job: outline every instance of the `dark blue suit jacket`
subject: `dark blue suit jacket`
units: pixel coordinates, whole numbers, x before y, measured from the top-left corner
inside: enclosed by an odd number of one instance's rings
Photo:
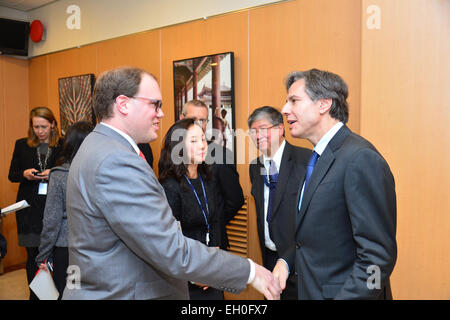
[[[303,197],[302,206],[296,217],[295,234],[295,243],[287,250],[279,255],[287,261],[291,270],[298,272],[298,299],[382,299],[391,297],[389,279],[395,264],[397,252],[396,239],[396,199],[394,178],[387,163],[375,148],[365,139],[351,132],[347,127],[343,126],[330,141],[317,163]]]

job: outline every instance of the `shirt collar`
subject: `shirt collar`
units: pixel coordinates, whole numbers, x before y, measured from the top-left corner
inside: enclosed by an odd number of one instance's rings
[[[279,172],[280,168],[281,162],[282,157],[286,142],[284,139],[282,143],[276,152],[273,157],[268,157],[264,155],[263,156],[263,164],[268,172],[270,166],[269,161],[269,160],[273,160],[275,163],[276,167]]]
[[[140,150],[137,145],[135,141],[128,135],[119,129],[103,122],[101,122],[99,123],[113,130],[125,138],[131,145],[135,151],[138,155],[140,154]]]
[[[333,126],[319,141],[316,145],[313,150],[321,156],[325,149],[328,144],[334,136],[344,124],[341,122],[339,122]]]

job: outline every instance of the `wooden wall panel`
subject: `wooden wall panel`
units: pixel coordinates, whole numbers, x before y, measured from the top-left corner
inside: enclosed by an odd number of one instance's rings
[[[30,110],[35,107],[42,106],[47,106],[48,102],[48,95],[49,91],[48,84],[48,56],[46,55],[29,60],[29,106]]]
[[[313,68],[324,69],[339,74],[346,82],[349,88],[350,119],[348,124],[351,129],[358,133],[360,129],[360,49],[361,39],[360,26],[361,6],[360,1],[354,0],[333,1],[327,0],[299,0],[286,3],[264,7],[250,11],[249,45],[250,49],[249,63],[250,101],[250,111],[265,105],[270,105],[281,110],[285,102],[286,96],[286,90],[284,84],[285,77],[292,71],[307,70]],[[291,138],[288,129],[286,137],[291,143],[312,148],[309,142]]]
[[[231,51],[234,52],[234,64],[236,120],[236,127],[240,128],[244,126],[248,109],[248,92],[247,88],[248,68],[247,33],[246,35],[248,14],[247,12],[231,14],[200,21],[193,22],[162,29],[161,31],[162,51],[162,75],[160,81],[163,94],[165,116],[163,122],[161,140],[174,120],[173,75],[173,61],[183,59],[205,55]]]
[[[154,30],[107,41],[96,44],[98,54],[97,77],[104,71],[121,66],[134,66],[142,68],[157,77],[159,83],[161,83],[161,64],[160,31]],[[151,148],[155,156],[154,165],[155,170],[161,147],[160,139],[151,143]],[[167,105],[165,100],[163,108],[165,113]],[[161,136],[162,130],[159,131]]]
[[[160,70],[160,33],[157,29],[156,31],[149,31],[98,43],[96,45],[98,49],[98,74],[100,74],[104,71],[121,66],[134,66],[142,68],[159,78]]]
[[[14,203],[16,199],[18,187],[18,183],[11,183],[8,179],[9,168],[16,139],[27,136],[29,107],[28,106],[29,102],[28,93],[28,61],[26,60],[0,56],[0,79],[0,106],[1,146],[0,175],[1,193],[0,206],[3,207]],[[12,213],[2,219],[2,233],[8,241],[8,253],[3,262],[5,268],[26,262],[26,253],[24,249],[18,246],[15,213]]]
[[[362,106],[361,127],[362,135],[371,140],[388,161],[396,179],[398,217],[397,222],[398,260],[392,276],[393,297],[400,299],[450,299],[450,236],[450,198],[448,194],[450,187],[450,133],[448,126],[450,115],[450,92],[447,87],[450,82],[450,18],[450,2],[439,0],[399,0],[395,1],[379,0],[364,0],[362,11]],[[369,5],[377,5],[380,11],[380,29],[367,29],[366,21],[372,16],[366,11]]]
[[[60,113],[59,106],[59,96],[58,79],[66,77],[91,73],[96,74],[97,62],[97,48],[94,46],[87,46],[85,47],[77,48],[48,55],[47,83],[48,89],[48,100],[47,105],[53,112],[58,122],[59,129],[61,129]]]
[[[449,153],[450,134],[446,127],[450,115],[449,92],[445,85],[450,82],[448,65],[450,29],[448,15],[450,2],[441,0],[388,1],[384,0],[297,0],[150,31],[31,59],[29,63],[29,81],[29,103],[24,111],[19,107],[12,116],[22,126],[10,128],[15,136],[5,136],[6,126],[0,138],[5,149],[0,165],[2,175],[6,178],[14,140],[26,134],[28,110],[38,105],[48,105],[59,116],[57,79],[61,77],[93,72],[97,77],[102,71],[121,65],[136,65],[150,71],[158,77],[163,95],[165,115],[158,140],[152,143],[156,168],[162,139],[174,120],[173,101],[173,78],[172,61],[181,59],[228,51],[235,52],[236,127],[246,131],[248,115],[258,106],[269,105],[281,108],[285,100],[284,78],[290,71],[315,67],[329,70],[339,74],[347,81],[350,93],[350,127],[372,141],[389,162],[396,179],[398,200],[398,233],[399,257],[392,279],[394,297],[402,299],[450,299],[450,262],[448,258],[450,225],[448,192],[450,188]],[[257,262],[261,261],[257,240],[254,204],[251,197],[247,164],[239,164],[238,169],[244,193],[249,199],[249,256]],[[16,59],[0,57],[0,72],[1,104],[5,99],[5,81],[15,67],[20,70],[12,79],[28,78],[23,69],[10,63]],[[366,24],[369,14],[365,11],[369,5],[378,5],[381,9],[381,30],[368,30]],[[13,202],[17,187],[1,178],[2,205],[6,205],[3,193]],[[238,152],[248,162],[253,156],[252,145],[248,141]],[[254,291],[246,290],[239,298],[260,298]],[[13,90],[8,96],[15,99],[13,103],[16,107],[25,97],[17,97]],[[309,143],[293,139],[287,134],[289,142],[310,147]],[[7,119],[3,103],[2,123]],[[8,226],[8,233],[15,232],[15,227]]]
[[[17,187],[6,180],[14,140],[26,134],[29,109],[38,105],[48,105],[59,116],[57,81],[59,77],[90,73],[97,75],[103,71],[121,65],[138,65],[158,76],[163,95],[165,115],[158,140],[152,143],[156,168],[162,139],[174,120],[172,61],[181,59],[228,51],[235,52],[236,127],[247,130],[246,118],[255,108],[266,104],[281,108],[285,100],[284,78],[290,71],[315,67],[326,69],[339,74],[347,81],[350,93],[350,127],[372,141],[388,161],[395,176],[398,199],[398,235],[399,257],[392,279],[394,297],[402,299],[450,299],[450,264],[448,235],[450,231],[450,199],[447,194],[450,187],[449,152],[450,134],[446,127],[450,115],[449,92],[446,86],[450,82],[448,65],[450,29],[448,15],[450,2],[443,0],[340,0],[296,0],[150,31],[31,59],[28,66],[29,80],[23,68],[12,63],[15,59],[0,56],[0,88],[1,124],[13,118],[17,126],[3,127],[0,134],[4,156],[0,159],[2,203],[14,200]],[[249,256],[257,262],[261,261],[257,240],[254,203],[251,197],[247,164],[239,164],[238,169],[245,196],[249,197]],[[378,5],[381,10],[381,30],[368,30],[366,24],[369,15],[366,10],[369,5]],[[29,103],[25,109],[21,101],[28,99],[25,94],[19,97],[16,88],[5,97],[6,78],[9,85],[29,91]],[[247,141],[238,152],[247,162],[255,156],[252,144]],[[239,298],[261,298],[254,291],[246,290]],[[16,109],[6,116],[5,102],[9,98]],[[309,143],[293,139],[287,133],[288,141],[310,147]],[[10,237],[16,237],[15,225],[6,227]],[[19,248],[17,253],[9,253],[8,263],[21,255]],[[15,84],[10,84],[10,73],[14,73]]]

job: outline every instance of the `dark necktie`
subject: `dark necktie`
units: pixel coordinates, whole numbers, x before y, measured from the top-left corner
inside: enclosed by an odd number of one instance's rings
[[[264,182],[269,188],[269,195],[266,220],[268,224],[269,228],[269,234],[271,239],[273,239],[272,235],[271,226],[270,222],[271,222],[273,210],[273,206],[275,197],[276,187],[278,179],[278,172],[274,161],[273,160],[269,160],[270,164],[269,171],[268,175],[264,175]]]
[[[313,152],[310,158],[306,167],[306,174],[305,181],[304,185],[303,192],[301,195],[300,200],[298,206],[298,210],[300,210],[301,205],[303,197],[303,195],[306,191],[307,186],[315,166],[319,157],[320,157],[319,154],[314,151]]]

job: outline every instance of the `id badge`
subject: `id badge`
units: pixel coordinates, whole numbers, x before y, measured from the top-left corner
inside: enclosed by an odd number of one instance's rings
[[[38,195],[47,195],[47,191],[48,183],[46,182],[41,182],[40,184],[39,182]]]

